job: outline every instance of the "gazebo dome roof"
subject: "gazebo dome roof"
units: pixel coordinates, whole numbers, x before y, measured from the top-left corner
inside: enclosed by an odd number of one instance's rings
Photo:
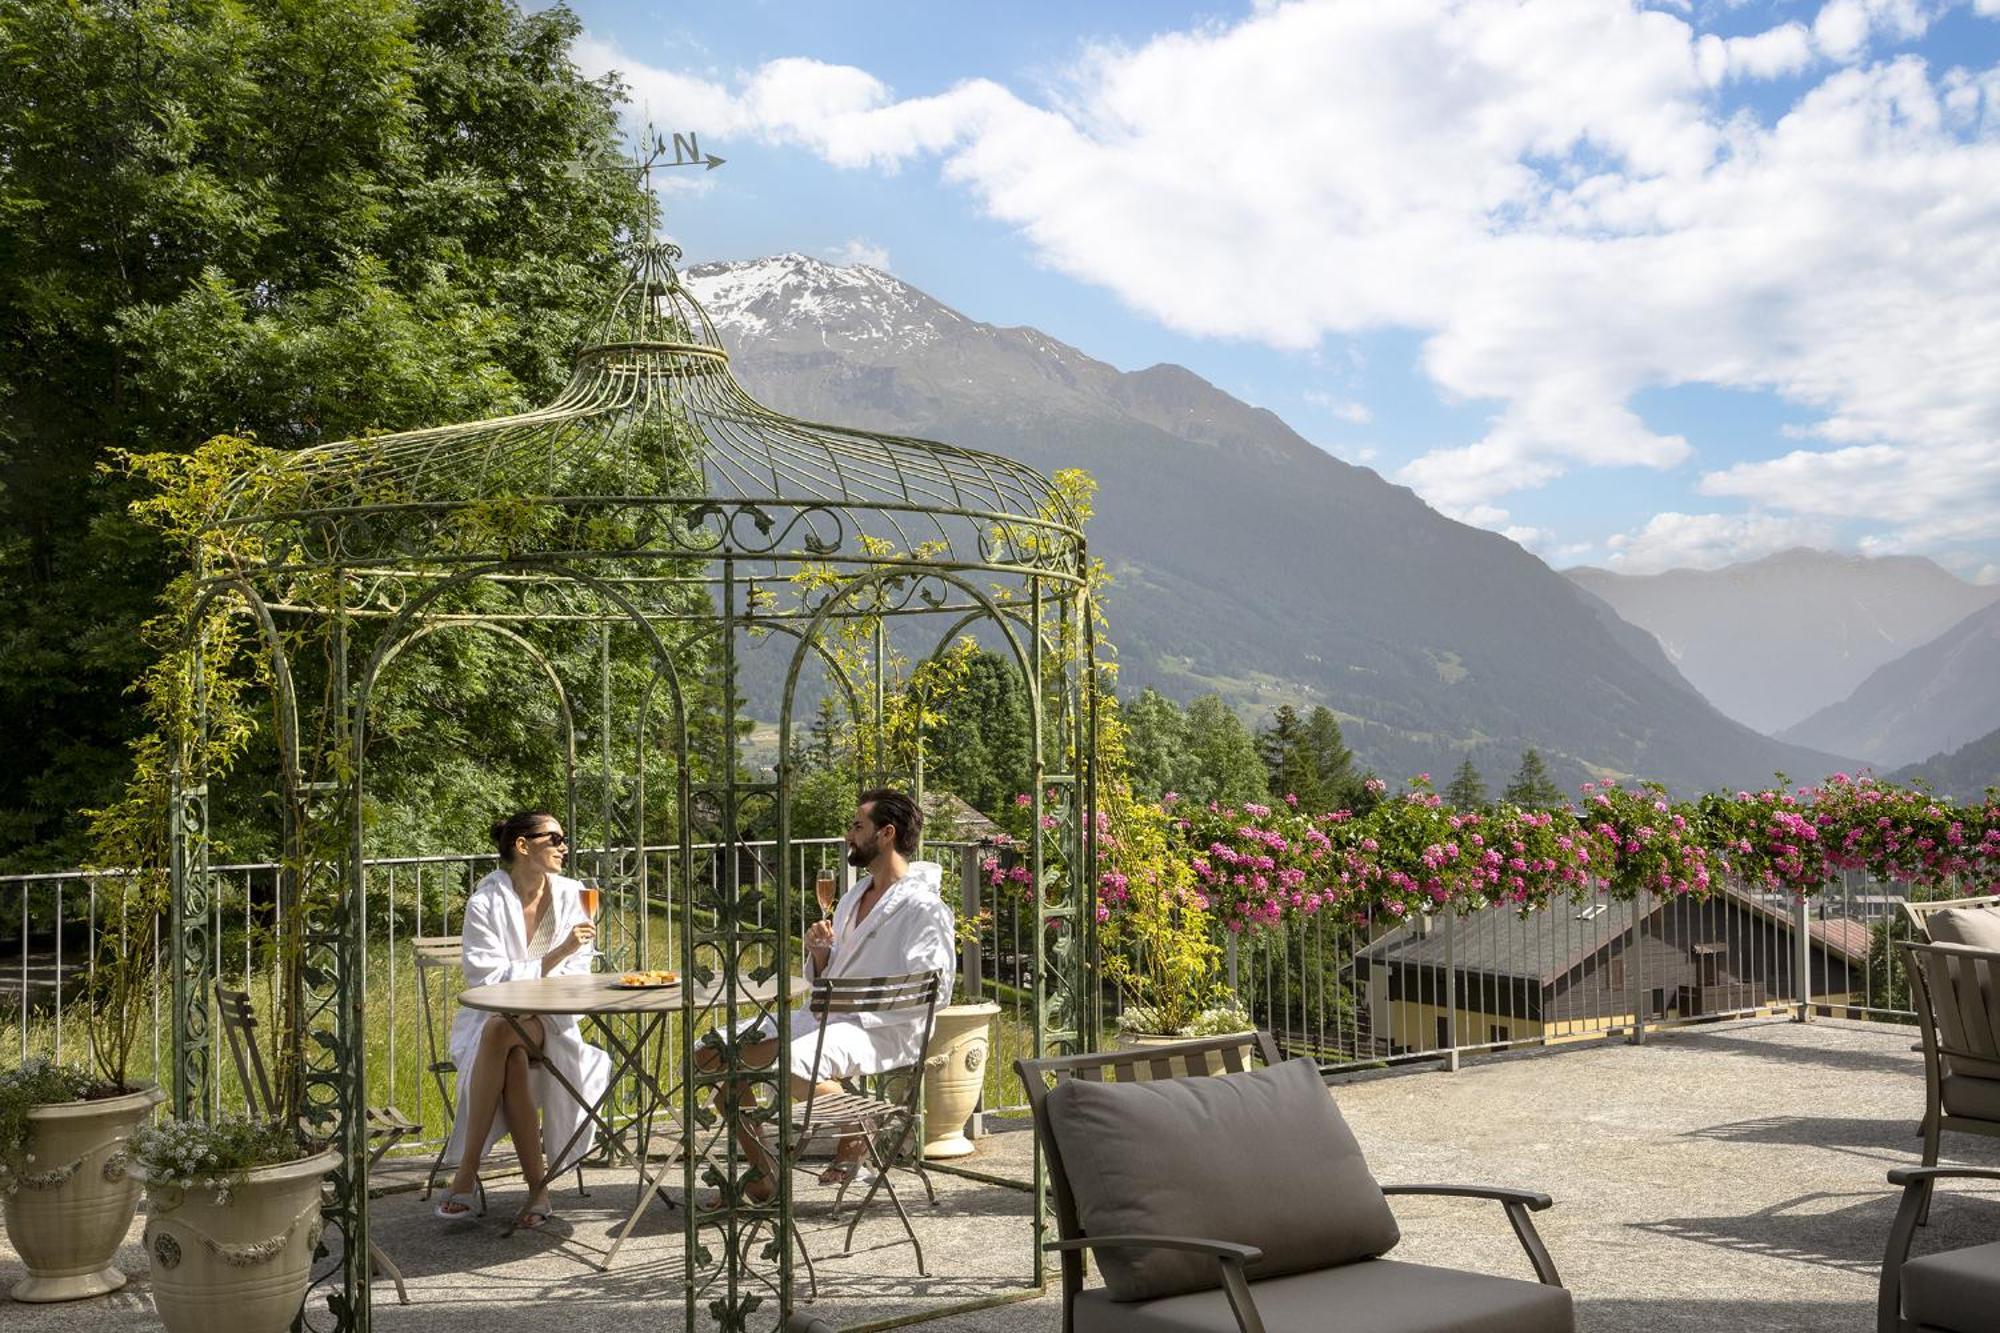
[[[305,548],[320,559],[366,564],[378,556],[406,564],[449,524],[449,513],[507,505],[567,513],[562,549],[575,550],[578,523],[590,514],[675,504],[682,524],[705,522],[725,546],[743,518],[762,535],[748,543],[770,558],[835,558],[862,533],[905,555],[923,550],[956,564],[1017,566],[1022,560],[1050,573],[1082,548],[1076,517],[1048,479],[1025,464],[970,448],[795,420],[758,403],[737,382],[711,320],[678,278],[676,246],[642,244],[561,393],[545,407],[516,415],[326,444],[285,455],[238,483],[218,520],[221,526],[294,525]]]

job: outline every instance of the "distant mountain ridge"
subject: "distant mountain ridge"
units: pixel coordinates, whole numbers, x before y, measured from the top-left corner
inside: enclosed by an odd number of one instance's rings
[[[1820,710],[1780,735],[1792,743],[1837,747],[1887,768],[1957,749],[2000,726],[2000,603],[1972,613],[1938,637],[1876,670],[1844,700]]]
[[[1936,754],[1918,763],[1909,765],[1890,774],[1892,780],[1901,783],[1922,783],[1941,796],[1967,802],[1980,800],[1989,787],[2000,787],[2000,728],[1954,750]]]
[[[1496,787],[1510,775],[1523,747],[1538,746],[1567,785],[1591,776],[1654,776],[1685,790],[1765,781],[1777,767],[1798,775],[1832,770],[1839,760],[1775,742],[1719,715],[1642,635],[1506,538],[1444,518],[1407,490],[1317,449],[1271,412],[1242,403],[1178,365],[1124,373],[1038,331],[973,321],[886,273],[789,256],[690,269],[686,281],[716,322],[745,386],[770,405],[800,416],[941,439],[1007,455],[1046,471],[1084,467],[1102,484],[1089,539],[1115,577],[1106,605],[1126,692],[1151,684],[1180,699],[1215,688],[1245,713],[1261,715],[1283,702],[1332,706],[1362,761],[1392,780],[1419,771],[1447,772],[1468,752]]]
[[[1846,698],[1871,672],[1943,633],[1971,613],[2000,599],[2000,588],[1970,585],[1924,557],[1868,557],[1797,548],[1707,572],[1685,569],[1650,575],[1631,575],[1589,566],[1563,571],[1574,582],[1606,600],[1622,618],[1654,634],[1682,674],[1723,713],[1767,734],[1779,735],[1817,711]]]

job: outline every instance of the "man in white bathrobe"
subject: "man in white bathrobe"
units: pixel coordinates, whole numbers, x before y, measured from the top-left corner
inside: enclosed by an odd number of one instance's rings
[[[867,874],[840,900],[831,921],[816,921],[805,930],[805,978],[847,976],[868,977],[912,974],[935,970],[940,974],[940,1005],[948,1001],[955,971],[955,933],[953,913],[939,893],[943,872],[936,862],[907,860],[917,851],[923,814],[909,797],[889,788],[863,793],[846,835],[847,861]],[[803,1100],[817,1081],[822,1094],[837,1093],[840,1080],[913,1065],[927,1035],[923,1011],[828,1015],[824,1043],[820,1039],[821,1020],[803,1002],[789,1014],[791,1095]],[[753,1199],[769,1198],[776,1168],[767,1149],[747,1124],[738,1124],[738,1140],[764,1175],[746,1188]],[[853,1178],[866,1151],[865,1142],[856,1138],[840,1143],[834,1163],[820,1179],[829,1185]],[[773,1024],[764,1022],[768,1039],[743,1048],[742,1064],[753,1069],[774,1063],[779,1049]],[[711,1070],[719,1066],[719,1054],[704,1048],[698,1063]],[[739,1095],[747,1101],[753,1094],[747,1086]]]

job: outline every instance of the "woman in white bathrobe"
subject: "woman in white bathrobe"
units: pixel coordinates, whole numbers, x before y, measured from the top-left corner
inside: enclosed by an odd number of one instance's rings
[[[530,1203],[520,1225],[537,1227],[550,1216],[546,1182],[588,1153],[594,1142],[594,1128],[579,1106],[549,1074],[529,1063],[530,1046],[508,1017],[460,1007],[449,1038],[450,1053],[458,1072],[457,1111],[446,1155],[458,1168],[436,1212],[446,1219],[472,1216],[479,1163],[504,1131],[511,1135],[530,1193]],[[582,906],[579,883],[560,874],[568,842],[559,820],[543,812],[525,812],[493,826],[493,836],[503,865],[477,884],[466,904],[462,930],[462,966],[467,987],[588,971],[595,926]],[[522,1018],[520,1024],[545,1060],[593,1103],[608,1083],[610,1060],[603,1051],[584,1042],[573,1014]],[[584,1127],[565,1162],[547,1161],[580,1127]]]

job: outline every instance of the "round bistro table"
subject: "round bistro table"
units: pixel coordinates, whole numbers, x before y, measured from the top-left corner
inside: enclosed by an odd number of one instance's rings
[[[653,1173],[651,1144],[654,1120],[679,1085],[662,1082],[664,1057],[648,1068],[647,1054],[662,1045],[656,1039],[668,1018],[710,1005],[720,993],[721,987],[695,987],[691,998],[685,981],[666,987],[628,988],[618,985],[618,973],[562,975],[509,981],[465,989],[458,997],[461,1006],[504,1016],[531,1049],[537,1049],[522,1024],[523,1018],[575,1014],[612,1058],[612,1068],[602,1096],[589,1100],[553,1062],[540,1066],[584,1112],[586,1119],[545,1166],[549,1179],[559,1174],[587,1124],[596,1124],[610,1148],[636,1164],[638,1173],[637,1201],[598,1267],[606,1272],[665,1175]],[[621,1079],[629,1075],[639,1091],[639,1110],[622,1131],[604,1109]],[[762,1004],[777,994],[776,980],[737,988],[741,1000]],[[630,1016],[638,1020],[629,1039],[614,1020]],[[792,991],[804,995],[807,985],[803,978],[793,977]],[[508,1228],[510,1232],[528,1212],[525,1204]]]

